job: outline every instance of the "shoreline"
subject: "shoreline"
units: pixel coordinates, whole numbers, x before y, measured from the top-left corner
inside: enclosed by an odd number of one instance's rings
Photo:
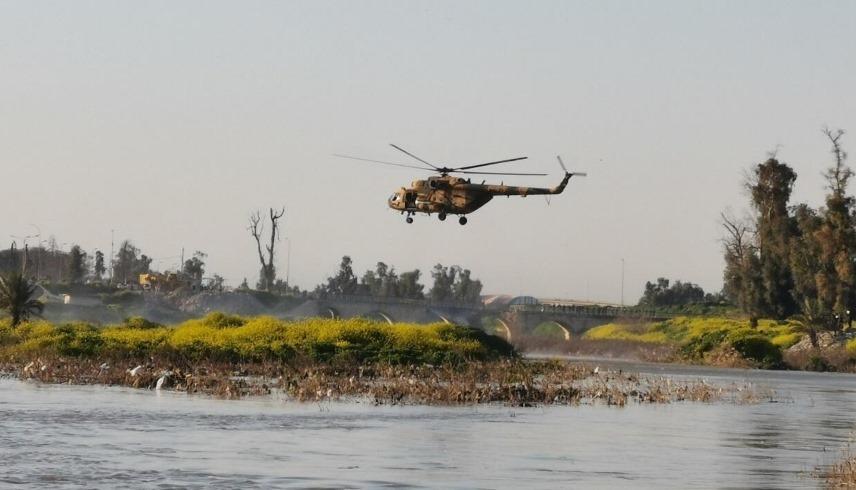
[[[747,359],[734,351],[722,350],[715,355],[691,358],[683,357],[677,354],[679,345],[659,345],[661,355],[647,343],[624,340],[585,340],[582,346],[573,345],[566,348],[532,347],[527,345],[515,346],[522,356],[535,359],[554,358],[595,362],[632,362],[655,365],[672,365],[722,369],[754,370],[769,372],[802,372],[848,374],[856,374],[856,360],[841,346],[834,345],[821,348],[784,352],[785,362],[775,366],[767,366]]]
[[[202,361],[182,366],[153,360],[143,363],[133,360],[103,360],[57,357],[0,363],[0,376],[49,384],[121,386],[140,389],[163,390],[230,399],[280,394],[289,402],[351,401],[356,400],[377,405],[419,405],[460,406],[488,404],[500,404],[517,407],[533,407],[551,405],[575,406],[589,404],[621,407],[630,404],[693,402],[758,403],[763,399],[772,398],[772,393],[761,393],[751,384],[718,384],[700,380],[675,381],[667,377],[594,367],[578,361],[529,359],[477,362],[456,366],[370,364],[366,365],[313,365],[296,367],[280,363],[219,363]]]

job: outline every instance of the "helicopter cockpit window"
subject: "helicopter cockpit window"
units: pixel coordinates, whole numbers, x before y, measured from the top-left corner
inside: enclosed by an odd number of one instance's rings
[[[394,194],[388,199],[392,202],[394,202],[398,201],[399,197],[399,195],[398,194]]]

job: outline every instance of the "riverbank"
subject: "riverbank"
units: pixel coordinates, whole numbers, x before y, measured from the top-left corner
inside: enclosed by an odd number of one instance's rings
[[[756,327],[751,327],[747,319],[720,317],[678,317],[664,321],[635,323],[615,323],[595,327],[565,345],[550,339],[528,337],[516,345],[525,352],[556,352],[567,355],[624,358],[650,362],[694,364],[721,367],[823,371],[856,372],[856,342],[843,334],[820,333],[818,347],[811,346],[805,327],[797,321],[783,321],[761,320]]]

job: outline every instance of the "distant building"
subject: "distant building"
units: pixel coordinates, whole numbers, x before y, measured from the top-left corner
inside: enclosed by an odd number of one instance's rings
[[[482,301],[487,309],[504,309],[514,305],[535,305],[539,304],[539,300],[537,298],[530,296],[493,295],[489,295],[485,296],[482,296]]]

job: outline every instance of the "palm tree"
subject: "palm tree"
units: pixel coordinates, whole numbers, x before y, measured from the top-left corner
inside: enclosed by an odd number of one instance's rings
[[[27,320],[33,315],[40,315],[44,309],[44,304],[35,298],[36,292],[36,286],[30,284],[23,274],[17,272],[13,272],[0,277],[0,310],[5,310],[12,318],[12,327],[16,326],[22,322]]]

